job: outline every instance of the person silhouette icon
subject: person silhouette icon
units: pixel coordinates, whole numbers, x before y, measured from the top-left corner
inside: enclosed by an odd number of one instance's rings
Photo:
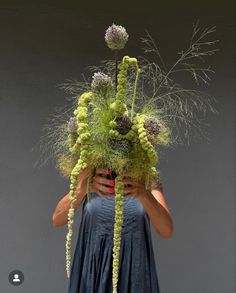
[[[18,274],[14,274],[14,277],[13,282],[20,282],[19,275]]]
[[[21,285],[24,281],[24,273],[23,275],[22,271],[18,270],[14,270],[10,272],[8,276],[8,279],[11,285],[16,286],[17,286]]]

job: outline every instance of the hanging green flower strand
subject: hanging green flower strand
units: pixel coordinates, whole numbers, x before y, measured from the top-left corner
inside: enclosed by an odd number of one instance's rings
[[[79,97],[78,102],[78,106],[74,113],[77,120],[78,127],[77,131],[78,137],[75,143],[72,147],[70,145],[70,150],[73,154],[80,151],[80,157],[77,162],[71,173],[70,178],[70,191],[69,195],[70,201],[70,206],[68,214],[68,232],[66,238],[67,239],[66,244],[66,268],[68,279],[70,276],[71,254],[71,248],[72,236],[73,232],[72,227],[74,215],[75,210],[73,205],[76,200],[76,189],[78,182],[78,176],[82,170],[86,168],[88,159],[88,153],[89,147],[87,143],[86,143],[90,137],[90,134],[88,130],[88,124],[86,120],[87,116],[87,107],[88,103],[92,100],[92,92],[85,92]]]
[[[124,184],[119,176],[118,175],[115,179],[115,213],[114,234],[114,238],[113,236],[114,241],[113,250],[113,268],[112,275],[113,293],[117,293],[117,289],[119,270],[119,260],[120,252],[121,232],[123,220],[123,200]]]

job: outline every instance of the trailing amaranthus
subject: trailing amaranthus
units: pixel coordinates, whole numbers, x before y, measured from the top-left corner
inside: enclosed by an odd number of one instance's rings
[[[77,129],[78,137],[74,145],[69,147],[70,151],[73,153],[80,151],[80,157],[72,171],[70,177],[70,191],[69,195],[70,201],[70,206],[68,214],[68,232],[66,238],[67,239],[66,244],[66,267],[68,279],[70,276],[71,254],[71,248],[72,236],[73,232],[72,227],[74,215],[75,210],[73,205],[76,200],[76,189],[78,182],[78,176],[82,170],[86,168],[88,160],[88,154],[89,147],[87,143],[90,137],[90,134],[88,130],[88,124],[86,120],[87,116],[87,104],[91,101],[92,97],[92,92],[85,92],[79,97],[78,102],[78,106],[74,113],[77,120],[78,127]]]
[[[122,132],[119,123],[119,121],[124,121],[126,120],[128,124],[127,128],[129,131],[132,125],[131,121],[127,121],[130,117],[125,117],[125,112],[128,112],[127,108],[125,104],[125,100],[127,81],[127,71],[129,66],[136,66],[137,69],[136,80],[133,99],[132,106],[132,112],[134,108],[137,86],[137,81],[139,70],[137,63],[137,59],[136,58],[132,58],[128,56],[124,56],[121,63],[119,64],[118,68],[119,68],[117,89],[116,96],[116,100],[110,105],[110,109],[112,110],[114,116],[116,116],[115,120],[111,120],[110,123],[111,130],[110,131],[110,135],[118,139],[127,138],[132,139],[133,134],[131,130],[131,132],[126,131],[126,129],[124,133],[122,133],[124,130],[124,125],[122,128]],[[127,134],[125,138],[120,134]],[[133,112],[131,114],[131,120],[133,119],[132,118]],[[113,129],[111,129],[115,127],[117,128]],[[119,117],[120,119],[117,118]]]
[[[132,145],[132,140],[135,141],[135,134],[132,128],[132,123],[128,116],[125,115],[125,112],[127,112],[127,108],[125,104],[126,87],[127,83],[127,71],[129,66],[136,66],[137,70],[137,76],[139,71],[136,58],[131,58],[128,56],[124,56],[121,63],[118,68],[119,68],[117,88],[116,96],[116,100],[110,106],[111,111],[112,109],[113,115],[117,117],[109,122],[109,126],[112,128],[109,133],[112,138],[110,140],[110,144],[116,148],[123,149],[123,154],[127,155],[131,151]],[[115,200],[116,198],[115,210],[116,214],[115,221],[114,235],[113,260],[113,293],[117,292],[118,273],[119,265],[120,239],[122,224],[123,202],[123,183],[116,177]],[[136,80],[134,93],[132,106],[132,112],[134,108],[136,92],[137,80],[136,76]],[[132,118],[133,111],[131,115]]]
[[[149,190],[151,179],[157,176],[158,172],[156,169],[156,165],[159,159],[154,148],[148,139],[148,135],[146,130],[144,126],[145,116],[146,115],[136,115],[133,120],[134,125],[134,129],[136,130],[138,135],[139,141],[142,147],[146,152],[149,159],[150,169],[146,172],[145,177],[145,185]]]
[[[145,116],[143,115],[139,115],[141,116],[137,116],[136,118],[138,122],[137,128],[138,132],[139,139],[142,147],[143,147],[144,150],[146,150],[151,164],[155,166],[158,161],[158,158],[156,153],[155,150],[152,145],[149,141],[148,138],[148,134],[144,126]]]
[[[123,220],[123,200],[124,184],[118,175],[115,179],[115,216],[114,231],[114,235],[113,256],[113,268],[112,275],[113,293],[117,293],[117,288],[119,272],[119,260],[120,252],[121,232]]]
[[[127,71],[129,66],[137,66],[137,59],[135,58],[131,58],[128,56],[124,56],[121,63],[120,63],[118,67],[119,71],[117,78],[118,82],[117,86],[116,101],[111,104],[110,107],[113,112],[115,116],[123,115],[127,110],[127,108],[124,102],[125,100],[126,89],[127,81]]]

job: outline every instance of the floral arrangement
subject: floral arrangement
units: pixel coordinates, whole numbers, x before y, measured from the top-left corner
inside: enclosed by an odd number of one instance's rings
[[[51,150],[50,155],[56,159],[56,165],[61,174],[70,180],[70,207],[68,215],[68,232],[66,238],[66,266],[67,276],[70,277],[72,229],[74,210],[73,204],[77,198],[75,193],[81,171],[91,164],[94,168],[89,176],[87,188],[87,196],[90,200],[90,187],[93,174],[96,167],[109,168],[117,174],[126,171],[130,172],[132,179],[137,180],[144,180],[147,189],[151,188],[150,184],[152,180],[158,180],[159,173],[157,166],[162,147],[173,146],[189,138],[190,131],[197,130],[202,134],[202,123],[201,114],[205,115],[207,110],[217,112],[213,106],[214,98],[199,90],[185,88],[174,80],[174,76],[177,72],[190,73],[197,84],[202,81],[207,84],[213,71],[210,67],[205,65],[205,57],[213,54],[219,49],[211,48],[218,40],[209,41],[205,38],[215,31],[215,27],[211,28],[201,29],[197,21],[193,26],[192,38],[186,50],[181,51],[176,62],[168,69],[162,58],[156,45],[148,32],[146,38],[141,39],[144,46],[144,53],[155,55],[159,61],[151,61],[141,56],[137,58],[125,55],[119,59],[118,52],[126,46],[129,36],[124,27],[113,24],[105,31],[105,41],[107,45],[114,53],[114,60],[104,60],[101,65],[88,67],[93,74],[92,79],[81,82],[70,80],[60,85],[67,92],[73,95],[71,108],[53,116],[47,129],[47,144],[46,148]],[[113,293],[117,293],[121,232],[123,217],[123,195],[124,185],[118,174],[115,179],[115,208],[114,231],[113,264]]]

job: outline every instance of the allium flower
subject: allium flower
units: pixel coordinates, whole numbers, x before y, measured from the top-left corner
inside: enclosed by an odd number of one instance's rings
[[[91,78],[93,79],[91,85],[93,91],[102,91],[106,90],[112,86],[112,82],[111,77],[99,71],[99,72],[94,73],[93,77]]]
[[[117,116],[115,120],[117,124],[117,125],[114,129],[118,131],[119,133],[123,135],[128,133],[131,129],[132,125],[132,123],[129,117],[127,116],[118,116],[118,118]]]
[[[147,130],[150,135],[154,135],[155,136],[159,134],[161,125],[160,124],[157,120],[158,119],[156,119],[152,117],[151,117],[147,119],[146,119],[144,123],[144,126]]]
[[[117,140],[114,138],[109,138],[109,142],[112,148],[116,149],[124,155],[127,155],[131,150],[133,145],[131,141],[127,139]]]
[[[105,40],[109,48],[115,50],[119,50],[124,48],[129,36],[127,33],[125,28],[119,25],[117,25],[113,24],[113,25],[108,27],[105,34]]]
[[[67,121],[68,131],[72,133],[76,133],[77,131],[77,121],[76,117],[70,117],[69,121],[68,122]]]

